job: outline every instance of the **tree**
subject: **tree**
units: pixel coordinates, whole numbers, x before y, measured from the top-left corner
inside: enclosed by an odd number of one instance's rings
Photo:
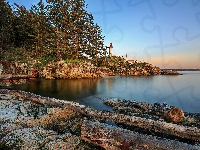
[[[0,0],[1,4],[1,27],[0,37],[1,43],[7,43],[6,45],[14,43],[15,48],[23,48],[27,52],[29,52],[35,55],[35,57],[59,57],[60,59],[91,58],[95,63],[99,57],[103,57],[105,52],[104,43],[104,38],[101,34],[102,31],[98,25],[94,24],[94,20],[93,16],[86,11],[87,5],[85,4],[85,0],[48,0],[46,5],[40,0],[37,5],[32,5],[31,9],[27,10],[24,6],[20,6],[16,4],[13,10],[4,0]]]
[[[28,10],[23,6],[18,6],[20,5],[15,4],[14,11],[14,15],[13,28],[15,35],[15,43],[14,41],[15,47],[18,47],[23,48],[28,50],[31,46],[32,48],[32,44],[34,41],[34,36],[31,36],[31,34],[33,31],[33,29],[31,27],[32,23],[31,22],[31,15],[30,15]]]
[[[49,8],[48,13],[49,21],[52,27],[53,26],[57,29],[51,32],[55,33],[54,34],[54,38],[56,43],[56,51],[63,52],[61,53],[65,56],[62,56],[71,59],[73,59],[78,56],[79,57],[87,56],[93,58],[94,58],[98,55],[102,55],[103,51],[104,51],[103,46],[103,38],[101,35],[101,31],[99,26],[98,25],[94,25],[93,21],[93,17],[92,14],[88,14],[85,9],[87,6],[84,0],[72,0],[68,1],[64,0],[49,0],[47,6]]]
[[[52,37],[50,36],[52,31],[53,31],[51,26],[48,21],[48,10],[47,6],[44,6],[44,3],[40,0],[40,2],[36,5],[32,5],[32,6],[30,11],[32,19],[30,27],[31,25],[34,31],[33,34],[35,41],[34,40],[36,54],[38,55],[39,54],[42,56],[50,53],[48,52],[51,51],[51,48],[55,48],[53,46],[48,43],[52,43],[51,39]]]
[[[9,47],[10,46],[12,46],[14,40],[13,27],[13,13],[10,5],[8,5],[10,4],[4,1],[6,0],[0,0],[0,49],[5,49]]]

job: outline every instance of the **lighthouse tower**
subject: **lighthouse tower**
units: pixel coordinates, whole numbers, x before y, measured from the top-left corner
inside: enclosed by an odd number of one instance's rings
[[[109,56],[112,56],[112,47],[113,49],[112,43],[110,43],[109,52]]]

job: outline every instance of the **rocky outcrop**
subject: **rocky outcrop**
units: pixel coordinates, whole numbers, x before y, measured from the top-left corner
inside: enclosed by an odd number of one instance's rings
[[[0,64],[0,75],[3,74],[24,75],[32,75],[35,77],[40,77],[48,79],[69,79],[90,78],[101,78],[105,75],[112,76],[118,75],[139,76],[161,75],[178,75],[179,73],[175,71],[167,70],[163,71],[158,67],[152,65],[148,63],[133,63],[125,62],[124,64],[110,63],[109,62],[109,66],[105,67],[99,67],[95,66],[89,62],[85,61],[83,61],[76,63],[71,63],[63,61],[56,61],[58,62],[51,61],[48,63],[43,67],[35,67],[42,62],[31,59],[28,63],[18,62],[2,61],[1,59]]]
[[[29,80],[33,80],[37,78],[36,77],[32,75],[17,75],[7,74],[5,75],[0,75],[0,86],[9,86],[13,84],[21,84],[25,83]]]
[[[6,74],[21,75],[32,75],[33,65],[33,64],[34,63],[30,62],[31,65],[28,64],[23,62],[18,62],[6,61],[0,60],[0,75],[2,74]]]
[[[38,69],[34,67],[34,63],[35,65],[36,61],[30,61],[29,63],[19,62],[15,62],[3,60],[0,60],[0,86],[9,86],[13,84],[21,84],[25,83],[29,80],[31,80],[37,78],[39,76]]]
[[[174,150],[198,150],[199,148],[200,147],[196,146],[176,141],[172,140],[163,139],[155,136],[146,135],[135,132],[117,127],[113,126],[103,123],[86,120],[85,120],[82,125],[81,130],[81,138],[89,142],[93,143],[102,147],[106,149],[107,150],[135,150],[133,149],[142,150],[156,149],[169,150],[167,149]]]
[[[117,68],[117,72],[120,74],[124,75],[137,76],[145,76],[156,75],[160,75],[161,73],[161,69],[158,67],[151,65],[153,64],[145,63],[142,65],[139,63],[130,63],[126,62],[123,67],[119,66],[118,67],[120,68]]]
[[[159,120],[160,121],[165,121],[169,123],[175,123],[181,125],[193,127],[200,127],[200,114],[199,114],[184,112],[179,108],[177,108],[174,106],[168,106],[165,101],[163,104],[157,103],[152,104],[144,102],[132,100],[128,100],[116,98],[98,97],[100,99],[107,105],[112,106],[114,111],[115,112],[131,116],[138,116],[143,117],[147,119]]]
[[[102,78],[106,73],[108,69],[104,68],[99,68],[88,62],[72,63],[66,63],[64,62],[66,61],[50,62],[44,67],[39,69],[39,68],[33,66],[38,62],[34,61],[33,63],[26,64],[28,63],[24,63],[5,61],[0,61],[0,75],[7,76],[7,78],[11,76],[23,75],[24,76],[26,75],[35,77],[39,77],[49,79],[69,79],[88,78]],[[3,79],[3,77],[0,77],[0,79],[4,80]],[[12,84],[14,83],[8,83],[8,85]]]
[[[0,140],[0,149],[17,149],[26,150],[30,149],[34,150],[41,149],[74,149],[80,149],[84,147],[87,149],[90,149],[90,145],[88,143],[84,143],[81,139],[78,133],[80,132],[81,125],[83,121],[83,117],[75,111],[65,108],[53,107],[49,105],[36,103],[13,96],[6,94],[0,94]]]
[[[65,63],[64,61],[60,61],[58,62],[51,62],[44,67],[42,69],[40,72],[40,77],[43,77],[47,79],[61,79],[59,78],[66,79],[70,79],[87,78],[101,78],[105,75],[103,70],[105,69],[97,67],[92,64],[87,62],[73,63]]]
[[[13,91],[5,90],[1,89],[0,92],[3,94],[11,94],[22,99],[25,99],[30,100],[37,103],[44,104],[52,105],[61,107],[65,107],[69,109],[71,109],[81,114],[91,118],[99,120],[103,120],[112,122],[126,124],[132,126],[136,126],[143,129],[151,131],[158,132],[162,134],[166,134],[179,137],[182,138],[198,141],[200,140],[200,129],[196,127],[191,126],[191,127],[175,124],[159,120],[155,120],[152,118],[148,118],[148,119],[144,117],[125,115],[120,113],[116,113],[107,111],[98,111],[86,106],[73,102],[65,101],[38,96],[33,94],[21,91]]]
[[[176,71],[170,70],[162,70],[161,73],[161,75],[178,75],[180,74]]]
[[[158,67],[152,65],[148,63],[144,63],[142,66],[137,63],[134,64],[126,62],[125,64],[121,64],[121,65],[113,63],[109,63],[108,67],[107,68],[103,67],[97,67],[92,64],[88,62],[70,63],[65,63],[65,61],[60,61],[58,62],[51,62],[46,65],[40,72],[40,76],[49,79],[53,79],[58,78],[56,79],[62,78],[67,79],[88,78],[100,78],[104,76],[104,75],[113,76],[117,75],[138,76],[162,75],[178,75],[178,72],[172,71],[163,71]]]

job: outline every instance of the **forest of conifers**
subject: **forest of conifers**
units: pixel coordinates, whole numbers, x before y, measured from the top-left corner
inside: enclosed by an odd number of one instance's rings
[[[12,6],[4,0],[0,0],[0,49],[1,51],[0,56],[5,58],[5,54],[13,55],[12,59],[16,55],[23,54],[24,58],[27,55],[33,58],[44,57],[48,58],[65,59],[77,59],[89,58],[94,59],[105,56],[106,50],[104,44],[104,38],[101,34],[102,31],[98,25],[94,23],[93,15],[86,11],[87,6],[84,0],[47,0],[45,4],[40,0],[37,5],[32,5],[29,10],[22,6],[15,4]]]

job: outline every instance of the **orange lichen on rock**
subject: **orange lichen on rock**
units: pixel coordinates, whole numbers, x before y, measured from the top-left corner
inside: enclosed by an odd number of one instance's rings
[[[38,119],[34,119],[32,118],[27,120],[27,125],[30,127],[32,127],[36,125],[43,127],[50,126],[56,122],[60,122],[59,121],[68,119],[77,115],[78,115],[76,111],[75,113],[73,110],[65,108],[50,108],[48,112],[48,115],[42,116],[42,117]]]

